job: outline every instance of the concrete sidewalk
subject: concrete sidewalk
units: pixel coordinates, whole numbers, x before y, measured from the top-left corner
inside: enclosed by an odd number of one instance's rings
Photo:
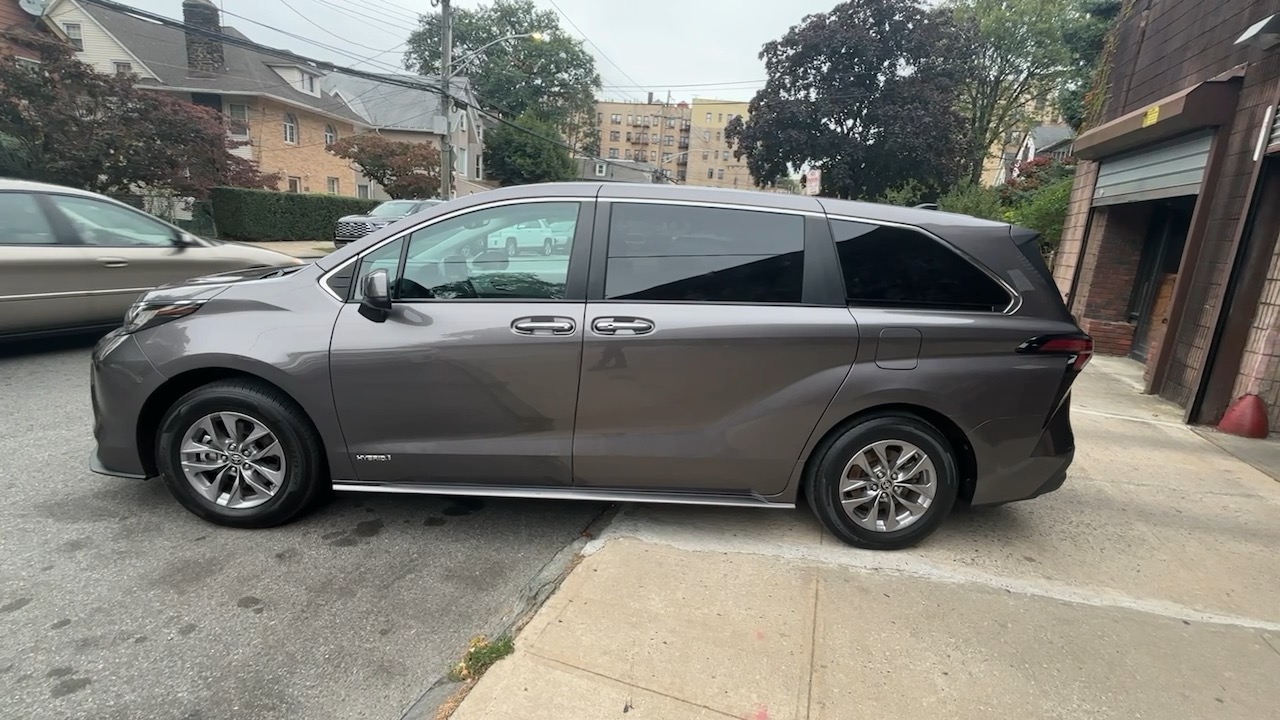
[[[849,549],[827,534],[808,512],[648,506],[628,506],[518,637],[516,652],[486,673],[454,714],[455,720],[609,718],[917,718],[1256,718],[1273,716],[1280,701],[1280,562],[1280,484],[1182,426],[1175,408],[1132,392],[1132,365],[1099,358],[1077,385],[1074,418],[1079,449],[1069,480],[1060,491],[1030,502],[994,508],[960,509],[922,546],[894,554]]]
[[[303,259],[312,259],[326,255],[334,250],[332,241],[285,241],[251,242],[246,241],[244,244],[265,248]]]

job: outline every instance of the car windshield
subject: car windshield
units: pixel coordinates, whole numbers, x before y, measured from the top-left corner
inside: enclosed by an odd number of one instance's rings
[[[416,201],[405,200],[403,201],[390,201],[382,203],[369,212],[369,216],[374,217],[397,217],[411,213],[417,204]]]

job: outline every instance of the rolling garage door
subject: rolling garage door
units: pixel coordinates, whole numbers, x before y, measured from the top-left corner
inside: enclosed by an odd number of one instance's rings
[[[1212,130],[1178,138],[1135,151],[1104,159],[1098,171],[1093,206],[1118,204],[1198,194],[1203,177],[1213,135]]]

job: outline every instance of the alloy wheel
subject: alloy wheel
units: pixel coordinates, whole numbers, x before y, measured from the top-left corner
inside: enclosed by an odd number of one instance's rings
[[[191,425],[183,437],[179,453],[182,470],[186,480],[202,497],[219,506],[235,509],[249,509],[269,501],[281,488],[285,479],[286,465],[283,448],[275,434],[262,422],[245,414],[233,412],[219,412],[206,415]]]
[[[938,486],[938,476],[933,462],[921,448],[909,442],[897,440],[886,440],[870,444],[856,453],[844,469],[839,486],[839,496],[843,510],[859,527],[878,532],[892,532],[908,527],[922,518],[932,505]]]

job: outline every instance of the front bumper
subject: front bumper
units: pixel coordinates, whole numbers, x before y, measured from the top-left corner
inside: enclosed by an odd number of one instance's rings
[[[100,340],[93,350],[90,378],[90,390],[94,421],[93,431],[97,445],[90,459],[90,469],[95,473],[130,478],[146,478],[148,474],[138,447],[138,428],[145,401],[165,379],[145,356],[135,338],[117,329]]]

